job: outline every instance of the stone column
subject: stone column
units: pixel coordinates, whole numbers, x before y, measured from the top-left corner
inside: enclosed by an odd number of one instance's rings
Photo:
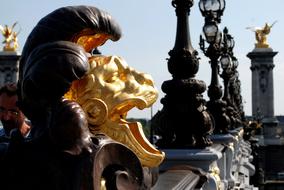
[[[251,52],[246,55],[251,59],[252,81],[252,116],[257,119],[261,115],[262,119],[262,123],[266,126],[277,126],[278,121],[274,115],[274,98],[273,75],[273,70],[274,66],[273,57],[279,52],[275,52],[270,48],[256,48]]]
[[[2,86],[7,83],[16,83],[18,80],[18,71],[20,55],[16,52],[12,51],[3,51],[1,52],[0,53],[0,86]]]

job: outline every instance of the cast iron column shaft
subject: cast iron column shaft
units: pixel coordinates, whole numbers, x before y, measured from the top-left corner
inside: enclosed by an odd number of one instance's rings
[[[207,102],[207,106],[214,119],[215,126],[214,129],[214,133],[228,133],[230,123],[230,119],[226,114],[226,101],[221,100],[222,94],[222,89],[218,79],[219,75],[219,59],[221,55],[222,45],[221,41],[223,40],[221,33],[218,28],[218,25],[221,21],[221,17],[225,8],[225,1],[215,1],[216,4],[212,4],[213,1],[209,1],[200,0],[199,4],[201,12],[205,19],[205,23],[203,28],[203,32],[206,38],[207,43],[209,44],[208,48],[205,48],[204,39],[200,36],[200,47],[206,56],[210,59],[211,69],[211,82],[208,89],[208,95],[210,100]],[[214,6],[218,6],[216,5],[220,6],[217,11]],[[210,7],[210,5],[214,7]]]
[[[220,99],[222,96],[222,92],[221,87],[219,83],[219,79],[218,75],[219,71],[218,64],[218,57],[214,56],[212,56],[211,58],[210,56],[211,72],[211,82],[209,86],[208,93],[208,95],[210,99],[210,101],[214,101]]]
[[[155,129],[156,133],[163,138],[157,142],[157,145],[162,148],[188,148],[196,147],[198,148],[208,146],[212,143],[207,137],[212,130],[212,124],[210,115],[208,114],[204,105],[205,100],[202,97],[202,93],[206,90],[206,86],[204,82],[196,79],[194,77],[198,70],[199,62],[198,64],[197,52],[192,47],[190,39],[188,17],[190,9],[193,4],[193,0],[173,0],[172,4],[176,9],[177,22],[176,39],[174,47],[169,53],[170,58],[168,60],[168,69],[174,79],[163,82],[162,89],[166,96],[160,101],[163,105],[163,109],[154,116],[151,123]]]
[[[191,54],[194,50],[191,45],[190,32],[188,26],[189,26],[188,17],[190,10],[190,6],[192,6],[190,1],[186,2],[189,4],[184,6],[180,5],[178,7],[174,5],[174,3],[185,3],[181,1],[179,2],[175,1],[175,2],[173,1],[173,5],[176,7],[177,22],[177,26],[176,33],[180,35],[176,35],[176,37],[174,49],[176,50],[185,48],[191,52]]]

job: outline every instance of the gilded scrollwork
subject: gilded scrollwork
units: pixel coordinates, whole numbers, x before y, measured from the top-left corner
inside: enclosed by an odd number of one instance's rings
[[[141,124],[137,122],[129,122],[126,120],[127,112],[135,107],[142,109],[150,106],[156,101],[158,94],[150,75],[139,72],[128,66],[123,58],[116,56],[100,56],[94,56],[89,59],[90,66],[90,70],[87,75],[78,81],[74,81],[69,92],[64,96],[70,99],[77,101],[86,112],[90,131],[94,134],[103,133],[115,140],[129,147],[138,156],[143,166],[156,167],[164,160],[164,153],[158,150],[148,141],[143,132]]]
[[[93,50],[102,45],[108,40],[116,41],[120,39],[121,33],[120,27],[108,13],[92,6],[69,6],[57,9],[41,19],[31,32],[24,46],[19,66],[19,74],[18,91],[19,99],[18,104],[23,112],[32,123],[31,139],[27,142],[22,141],[16,145],[12,151],[16,156],[9,157],[7,167],[7,179],[4,185],[8,184],[11,189],[52,189],[68,189],[75,187],[79,189],[100,189],[104,186],[108,189],[117,189],[119,185],[125,189],[137,189],[141,187],[152,187],[155,182],[153,176],[157,172],[152,169],[161,163],[165,155],[149,143],[143,132],[141,124],[128,122],[126,118],[127,112],[134,107],[141,109],[151,106],[157,100],[157,92],[149,75],[138,72],[127,65],[123,59],[117,56],[92,56]],[[20,156],[25,166],[13,160]],[[15,179],[19,179],[18,183],[9,183]],[[32,183],[25,184],[26,180]],[[143,178],[148,176],[148,181]],[[104,179],[105,185],[101,184]]]

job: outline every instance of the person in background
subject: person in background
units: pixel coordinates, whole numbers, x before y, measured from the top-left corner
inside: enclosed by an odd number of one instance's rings
[[[18,130],[20,133],[24,138],[28,137],[31,128],[29,124],[27,123],[24,115],[17,106],[18,97],[17,94],[17,89],[16,84],[7,84],[0,88],[0,120],[2,124],[2,128],[0,130],[0,142],[9,142],[10,136],[12,131],[14,131]]]
[[[17,92],[17,88],[16,84],[6,84],[0,88],[0,119],[2,126],[0,124],[0,185],[1,183],[0,189],[10,189],[11,181],[8,174],[10,171],[11,173],[16,172],[12,166],[16,163],[19,156],[14,152],[22,148],[22,145],[25,140],[29,140],[30,135],[29,135],[31,128],[29,124],[27,123],[25,115],[20,110],[17,105],[18,97]],[[19,162],[24,165],[24,161]]]

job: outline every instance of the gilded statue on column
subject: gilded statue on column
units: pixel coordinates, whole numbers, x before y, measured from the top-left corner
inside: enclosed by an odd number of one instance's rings
[[[4,41],[2,43],[4,44],[3,51],[15,51],[17,50],[19,45],[18,46],[18,41],[17,37],[19,33],[20,32],[15,32],[14,29],[17,24],[17,22],[15,22],[10,28],[8,25],[2,26],[0,24],[0,30],[2,34],[3,38],[4,36]]]
[[[270,25],[267,23],[265,23],[264,27],[260,28],[261,27],[247,27],[247,29],[249,29],[254,32],[255,32],[255,36],[257,43],[255,45],[256,48],[269,48],[269,45],[267,41],[267,37],[271,30],[271,29],[273,26],[277,21],[274,22],[274,23]]]

